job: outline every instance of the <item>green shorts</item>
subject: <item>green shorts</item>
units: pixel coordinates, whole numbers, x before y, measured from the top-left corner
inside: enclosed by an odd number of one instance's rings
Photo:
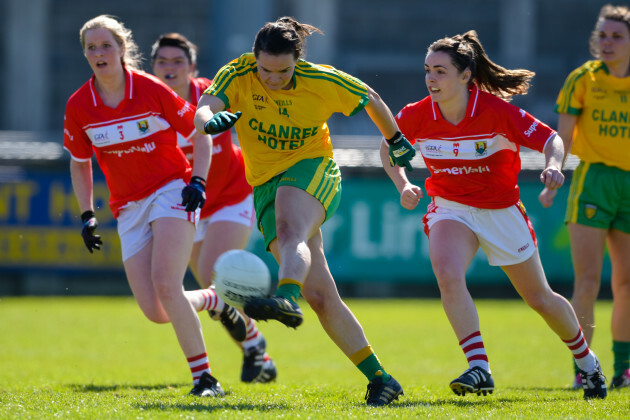
[[[630,234],[630,172],[617,168],[598,163],[590,163],[580,162],[573,175],[568,200],[565,222],[578,224],[603,229],[613,228]]]
[[[307,159],[298,162],[284,172],[272,178],[264,184],[254,187],[253,194],[258,227],[263,236],[266,250],[277,235],[276,230],[275,203],[277,187],[286,185],[300,188],[319,200],[324,207],[326,214],[325,221],[331,218],[337,209],[341,199],[341,175],[336,163],[333,159],[326,157]]]

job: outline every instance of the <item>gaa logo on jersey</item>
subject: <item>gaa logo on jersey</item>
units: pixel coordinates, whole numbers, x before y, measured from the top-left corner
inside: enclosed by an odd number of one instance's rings
[[[591,89],[593,96],[594,99],[598,99],[599,100],[604,99],[607,95],[607,90],[598,86],[596,86]]]
[[[137,124],[139,131],[144,134],[145,133],[149,130],[149,125],[147,120],[140,120],[142,121],[138,121]]]
[[[476,154],[479,156],[482,156],[486,154],[487,152],[487,141],[478,141],[474,143],[475,147]]]

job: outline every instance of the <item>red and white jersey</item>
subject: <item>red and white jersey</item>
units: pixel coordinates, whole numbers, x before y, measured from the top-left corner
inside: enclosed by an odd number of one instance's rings
[[[465,118],[456,126],[443,119],[437,104],[429,96],[418,102],[405,106],[396,117],[400,130],[412,144],[418,142],[424,160],[431,175],[425,182],[426,195],[440,197],[466,205],[490,209],[506,208],[519,202],[519,189],[517,183],[517,176],[521,168],[519,152],[521,145],[542,152],[547,142],[555,135],[555,131],[525,111],[491,94],[479,90],[472,85]]]
[[[201,211],[201,219],[207,218],[222,208],[241,202],[252,192],[252,188],[247,182],[245,177],[244,164],[241,149],[233,143],[231,130],[213,136],[213,148],[211,164],[206,183],[206,202]],[[211,85],[212,81],[206,78],[191,78],[190,89],[191,104],[196,107],[198,100],[206,89]],[[179,136],[179,144],[192,166],[193,146],[189,139]]]
[[[125,97],[115,109],[104,104],[94,85],[94,76],[73,94],[67,102],[64,120],[64,146],[76,161],[88,161],[94,153],[106,180],[110,193],[110,208],[115,218],[126,203],[144,198],[172,180],[181,178],[188,182],[191,174],[191,167],[177,143],[177,133],[181,133],[185,138],[190,138],[194,131],[195,108],[175,94],[171,89],[154,76],[139,71],[126,69]]]

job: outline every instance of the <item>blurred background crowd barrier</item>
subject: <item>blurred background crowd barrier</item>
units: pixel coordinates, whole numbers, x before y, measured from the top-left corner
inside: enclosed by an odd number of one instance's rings
[[[312,35],[307,42],[307,60],[332,65],[356,76],[374,88],[395,113],[405,105],[426,96],[423,63],[427,46],[438,38],[476,29],[491,59],[508,68],[524,67],[537,72],[529,95],[514,99],[514,103],[555,127],[557,116],[552,112],[557,93],[569,72],[590,58],[587,42],[603,0],[445,0],[437,3],[414,0],[227,0],[134,1],[112,0],[105,2],[66,0],[3,0],[0,4],[0,21],[5,32],[0,43],[0,268],[0,294],[129,294],[123,271],[115,223],[107,206],[108,195],[102,174],[96,172],[95,195],[100,231],[105,243],[102,252],[88,253],[81,240],[79,210],[70,183],[67,152],[63,150],[63,116],[66,99],[92,75],[82,52],[78,32],[84,21],[103,13],[118,17],[130,28],[145,57],[149,56],[151,44],[161,33],[177,31],[185,35],[199,46],[199,75],[212,78],[220,66],[251,48],[256,31],[266,22],[288,14],[322,29],[326,35]],[[427,241],[420,222],[428,201],[424,199],[413,213],[399,206],[398,193],[379,165],[377,131],[364,112],[354,117],[332,117],[330,124],[336,156],[344,178],[342,203],[337,214],[324,226],[328,261],[342,294],[358,296],[411,296],[434,295],[438,292],[428,257]],[[523,150],[523,171],[520,181],[523,201],[537,231],[540,253],[550,282],[555,289],[570,290],[572,275],[568,237],[563,218],[568,188],[562,189],[553,208],[543,210],[536,198],[541,186],[537,178],[543,163],[543,155]],[[488,267],[486,258],[480,252],[468,271],[471,285],[486,295],[504,293],[509,282],[500,269]],[[274,272],[275,264],[263,248],[259,232],[253,233],[248,248],[266,259]],[[421,187],[428,173],[417,156],[411,176]],[[576,160],[571,158],[566,166],[569,179]],[[603,283],[609,283],[609,265],[605,266]]]

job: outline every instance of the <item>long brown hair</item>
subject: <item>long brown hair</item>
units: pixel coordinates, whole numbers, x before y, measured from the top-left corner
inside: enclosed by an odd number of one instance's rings
[[[625,23],[630,32],[630,9],[626,6],[614,6],[610,4],[606,4],[601,9],[594,29],[591,34],[589,42],[589,50],[593,57],[599,59],[599,53],[598,42],[600,25],[606,20],[611,20]]]
[[[468,69],[472,72],[470,82],[475,83],[480,90],[488,92],[509,101],[512,96],[520,94],[526,94],[530,86],[530,81],[536,73],[525,69],[507,69],[490,60],[478,38],[476,31],[472,30],[463,34],[447,37],[434,42],[428,47],[428,52],[444,52],[450,56],[453,64],[460,73]]]
[[[266,23],[258,32],[255,38],[253,49],[254,54],[257,58],[261,51],[272,55],[293,54],[294,59],[303,58],[305,54],[305,38],[316,32],[322,34],[324,33],[314,26],[301,23],[291,17],[281,17],[277,21]]]

